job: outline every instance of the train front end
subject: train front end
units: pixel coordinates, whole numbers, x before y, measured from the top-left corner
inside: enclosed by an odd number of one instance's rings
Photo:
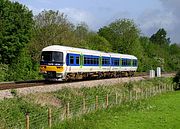
[[[65,65],[64,57],[64,53],[61,51],[57,51],[53,49],[52,50],[47,48],[46,48],[44,49],[43,49],[41,54],[40,69],[40,73],[43,74],[44,78],[49,81],[60,81],[64,79],[64,66],[65,68],[64,63]]]

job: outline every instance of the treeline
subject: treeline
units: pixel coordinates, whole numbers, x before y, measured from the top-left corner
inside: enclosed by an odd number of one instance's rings
[[[12,2],[8,0],[0,0],[0,81],[24,80],[42,78],[39,74],[39,63],[41,51],[46,46],[55,44],[76,47],[96,50],[108,52],[113,52],[125,54],[132,54],[138,57],[139,64],[138,71],[147,71],[155,68],[159,66],[162,67],[163,71],[175,71],[180,69],[180,46],[177,44],[171,42],[169,37],[167,37],[167,33],[165,29],[161,28],[154,34],[150,37],[142,36],[140,30],[134,22],[133,20],[127,19],[120,19],[116,20],[108,25],[101,28],[96,32],[90,30],[86,23],[82,23],[75,25],[68,20],[66,15],[58,11],[49,10],[47,11],[45,10],[37,15],[33,16],[32,12],[25,6],[17,2]]]

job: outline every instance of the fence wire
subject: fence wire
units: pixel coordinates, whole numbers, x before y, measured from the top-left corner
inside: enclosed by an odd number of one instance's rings
[[[45,128],[50,127],[55,124],[66,119],[72,118],[77,116],[81,116],[82,114],[86,114],[100,109],[114,107],[112,106],[120,105],[127,102],[135,101],[148,98],[156,95],[171,91],[173,91],[173,85],[160,85],[152,87],[137,89],[132,89],[128,91],[126,90],[121,90],[114,94],[104,94],[100,96],[93,96],[85,98],[81,100],[68,102],[62,107],[54,109],[50,112],[48,111],[51,109],[45,108],[44,107],[44,112],[38,113],[38,114],[34,112],[28,112],[28,120],[26,117],[27,113],[26,115],[22,112],[19,113],[19,118],[15,120],[13,114],[8,114],[10,109],[3,109],[3,107],[0,107],[0,110],[2,114],[7,114],[7,117],[2,118],[2,116],[0,116],[0,124],[0,129],[22,129],[27,128],[34,129]]]

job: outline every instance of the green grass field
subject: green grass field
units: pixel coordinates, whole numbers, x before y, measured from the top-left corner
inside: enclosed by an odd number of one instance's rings
[[[119,107],[115,107],[107,110],[101,110],[81,117],[68,120],[62,123],[60,123],[54,126],[53,129],[62,129],[60,128],[69,129],[180,129],[180,91],[176,91],[176,92],[165,93],[165,94],[154,97],[147,100],[140,101],[138,102],[128,103]]]

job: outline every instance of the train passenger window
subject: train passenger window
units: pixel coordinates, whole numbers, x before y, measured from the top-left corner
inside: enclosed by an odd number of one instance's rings
[[[127,66],[127,59],[122,59],[122,66]]]
[[[112,65],[115,66],[119,66],[119,59],[115,58],[113,58],[112,61]]]
[[[114,65],[117,66],[119,66],[119,60],[117,59],[114,60]]]
[[[133,60],[133,66],[137,66],[137,60]]]
[[[81,57],[77,56],[76,57],[76,64],[78,64],[80,63],[79,60],[80,62],[79,58]]]
[[[99,63],[99,58],[97,57],[92,56],[90,57],[85,56],[84,59],[84,64],[86,65],[95,66],[93,65],[98,65]]]
[[[110,59],[108,58],[102,58],[102,65],[106,66],[110,64]]]
[[[129,59],[127,59],[127,66],[131,66],[131,60]]]
[[[70,56],[70,64],[74,64],[74,57],[72,56]]]

